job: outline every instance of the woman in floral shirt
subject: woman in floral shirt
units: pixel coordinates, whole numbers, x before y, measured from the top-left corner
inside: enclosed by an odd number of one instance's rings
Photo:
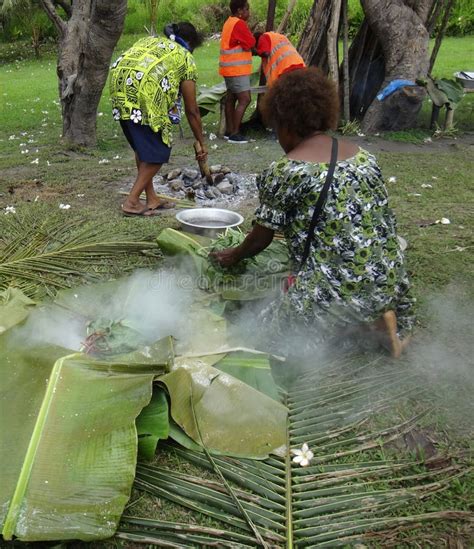
[[[202,152],[197,154],[198,160],[206,160],[207,153],[204,143],[200,114],[196,101],[196,90],[197,70],[192,54],[193,50],[203,41],[191,23],[178,23],[165,27],[166,37],[149,37],[139,40],[112,65],[110,77],[110,91],[114,118],[120,122],[123,131],[135,153],[138,172],[133,188],[122,206],[122,210],[125,215],[153,215],[169,204],[160,200],[154,191],[152,181],[162,164],[168,162],[171,153],[172,135],[172,124],[179,122],[180,96],[184,99],[185,113],[196,140],[200,143]],[[144,190],[146,194],[146,206],[138,199]]]
[[[295,283],[262,313],[274,343],[298,334],[305,337],[298,345],[312,346],[351,333],[374,333],[396,358],[401,355],[413,325],[413,300],[409,294],[409,284],[397,235],[395,218],[388,205],[387,192],[375,157],[348,141],[338,142],[337,162],[325,205],[318,219],[308,258],[296,276]],[[266,95],[264,108],[266,116],[276,129],[279,141],[286,155],[271,165],[257,180],[260,202],[256,212],[256,225],[239,247],[212,254],[221,265],[230,266],[243,259],[257,254],[269,245],[276,230],[284,234],[295,266],[301,263],[315,204],[324,185],[331,155],[332,138],[324,133],[335,127],[338,119],[338,96],[334,85],[317,69],[309,67],[283,75]]]

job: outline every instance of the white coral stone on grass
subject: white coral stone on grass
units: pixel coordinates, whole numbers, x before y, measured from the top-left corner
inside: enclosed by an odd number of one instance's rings
[[[301,449],[292,449],[291,452],[294,456],[292,460],[294,463],[298,464],[303,467],[310,465],[311,460],[314,456],[313,452],[309,448],[307,443],[304,443]]]

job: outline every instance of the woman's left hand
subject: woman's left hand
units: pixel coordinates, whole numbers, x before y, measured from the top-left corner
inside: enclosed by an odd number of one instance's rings
[[[230,267],[234,265],[240,261],[240,257],[237,252],[237,248],[229,248],[224,250],[216,252],[210,252],[209,257],[216,261],[220,266],[225,267]]]

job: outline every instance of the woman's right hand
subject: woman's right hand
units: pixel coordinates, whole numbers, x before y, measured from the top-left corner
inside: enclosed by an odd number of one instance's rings
[[[229,248],[224,250],[215,252],[210,252],[209,257],[216,261],[220,266],[225,267],[230,267],[238,263],[241,259],[237,251],[237,248]]]

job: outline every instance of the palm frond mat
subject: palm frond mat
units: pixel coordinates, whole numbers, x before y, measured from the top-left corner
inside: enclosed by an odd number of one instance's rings
[[[48,295],[54,295],[59,289],[72,287],[86,281],[96,281],[108,275],[119,275],[145,265],[146,259],[143,254],[144,250],[158,249],[154,241],[144,241],[143,237],[138,238],[133,234],[119,234],[114,227],[87,223],[81,218],[71,218],[65,219],[44,211],[35,210],[35,212],[19,215],[1,216],[0,221],[0,291],[10,286],[20,288],[29,298],[38,299]]]
[[[176,464],[176,459],[193,464],[197,474],[187,474],[162,466],[139,464],[136,479],[136,488],[195,512],[194,518],[206,516],[205,525],[166,522],[124,515],[117,537],[136,543],[140,542],[168,547],[338,547],[367,542],[382,531],[413,528],[423,523],[445,520],[473,521],[473,515],[465,511],[432,510],[430,500],[470,470],[459,456],[423,456],[423,449],[406,448],[409,438],[415,439],[424,418],[431,411],[422,405],[422,380],[400,364],[383,364],[359,357],[358,362],[353,356],[299,376],[282,397],[289,409],[288,449],[301,449],[305,443],[314,454],[308,466],[303,467],[293,462],[294,452],[288,451],[285,459],[274,458],[258,461],[211,456],[207,453],[197,453],[169,443],[161,448]]]

